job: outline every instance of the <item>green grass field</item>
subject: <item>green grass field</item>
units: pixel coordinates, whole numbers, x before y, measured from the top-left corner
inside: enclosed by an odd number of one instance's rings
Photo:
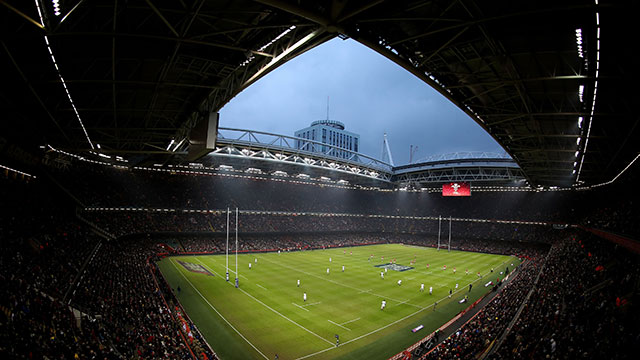
[[[511,270],[521,262],[515,257],[417,247],[392,244],[285,253],[242,254],[238,256],[239,288],[234,287],[235,257],[229,256],[230,282],[225,281],[225,255],[168,257],[159,262],[159,267],[185,309],[203,335],[222,359],[273,359],[277,353],[280,359],[387,359],[430,333],[489,290],[484,284],[499,277],[507,265]],[[376,266],[393,260],[399,265],[415,267],[405,271],[388,270],[381,278],[382,269]],[[196,270],[207,270],[213,276],[188,270],[177,261],[190,264]],[[413,334],[410,329],[422,324],[425,328]],[[467,304],[457,303],[466,295],[470,296]],[[386,308],[381,310],[381,301],[386,299]],[[336,347],[336,333],[340,340],[340,346]],[[422,283],[426,286],[424,292],[419,291]],[[450,288],[455,293],[448,299]],[[307,293],[307,300],[303,302],[303,293]],[[477,275],[478,271],[484,276],[480,279]],[[469,293],[470,282],[474,286]],[[433,295],[428,293],[432,285]]]

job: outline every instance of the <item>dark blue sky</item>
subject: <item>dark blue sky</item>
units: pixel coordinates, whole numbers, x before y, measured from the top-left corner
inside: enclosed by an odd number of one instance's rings
[[[292,60],[273,71],[231,100],[220,112],[220,126],[257,130],[292,136],[295,130],[308,126],[313,121],[327,118],[327,96],[329,96],[329,119],[344,122],[346,130],[361,134],[361,152],[377,158],[381,158],[383,134],[387,133],[395,165],[401,165],[409,162],[410,145],[419,146],[413,161],[429,156],[461,151],[483,151],[504,153],[503,149],[479,126],[470,118],[429,86],[392,62],[353,40],[342,40],[336,38]]]

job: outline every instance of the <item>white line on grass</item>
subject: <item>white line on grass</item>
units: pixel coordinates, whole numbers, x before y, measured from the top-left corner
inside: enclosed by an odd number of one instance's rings
[[[310,311],[305,308],[304,307],[292,302],[293,305],[299,308],[308,312]]]
[[[253,296],[241,288],[239,286],[238,289],[246,295],[250,297],[270,310],[275,313],[279,315],[290,322],[294,324],[313,335],[330,344],[334,344],[332,342],[327,340],[315,333],[301,325],[290,319],[276,310],[272,308]],[[203,265],[206,269],[210,267],[208,266],[198,259]]]
[[[259,284],[256,284],[257,286],[265,290],[269,290],[268,289],[264,287]]]
[[[387,299],[398,302],[402,301],[385,296],[369,292],[355,287],[340,283],[334,280],[328,279],[324,276],[320,276],[315,274],[303,271],[299,269],[265,259],[266,260],[277,265],[287,268],[293,271],[295,271],[311,276],[328,281],[335,284],[361,292],[368,292],[369,294],[380,298]],[[411,306],[418,308],[423,308],[420,306],[409,303],[405,304]]]
[[[303,307],[315,305],[322,303],[320,302],[313,302],[315,303],[311,303],[303,305]]]
[[[176,269],[182,276],[190,285],[215,312],[243,339],[255,350],[267,360],[270,359],[266,356],[255,346],[246,338],[215,308],[203,295],[180,270],[171,258],[170,261]]]
[[[358,318],[351,320],[341,323],[341,325],[344,325],[355,321],[360,320],[359,316]]]
[[[311,334],[324,341],[328,343],[333,345],[332,341],[327,340],[319,335],[301,325],[282,314],[261,301],[250,294],[241,288],[237,288],[251,298],[262,305],[278,315],[292,323]]]
[[[356,341],[373,334],[385,329],[409,318],[429,308],[433,307],[433,304],[432,304],[418,310],[404,317],[372,331],[355,338],[347,341],[341,344],[343,346],[351,342]],[[295,360],[300,360],[308,358],[337,348],[334,346],[330,347],[298,358]],[[448,297],[443,297],[437,302],[441,302],[446,299]],[[464,289],[460,289],[453,294],[456,294]],[[500,266],[504,265],[508,261],[504,261]],[[480,279],[473,281],[476,282],[480,280]],[[490,275],[490,272],[486,273]]]
[[[329,322],[346,330],[350,331],[352,330],[348,328],[343,326],[340,324],[334,322],[330,320],[326,320]]]

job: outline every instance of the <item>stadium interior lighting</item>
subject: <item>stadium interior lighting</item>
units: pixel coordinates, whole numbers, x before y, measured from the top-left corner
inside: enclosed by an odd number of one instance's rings
[[[77,119],[80,124],[86,138],[92,149],[96,148],[90,139],[87,131],[81,119],[78,111],[67,87],[67,85],[61,73],[54,55],[48,38],[45,34],[44,39],[53,64],[55,68],[59,78],[62,84]],[[43,29],[45,28],[44,22],[41,9],[38,0],[34,0],[35,2],[38,13],[40,20],[40,24]],[[59,12],[55,15],[59,15]],[[54,5],[56,4],[54,1]]]
[[[184,139],[183,139],[175,145],[176,146],[172,149],[172,153],[173,152],[177,151],[179,147],[183,144],[186,138]]]
[[[274,43],[283,37],[296,28],[296,26],[294,25],[292,25],[284,31],[269,42],[258,49],[257,51],[261,52],[265,50],[269,47]]]
[[[317,30],[308,34],[297,42],[282,52],[282,53],[275,57],[268,63],[258,71],[250,78],[246,81],[244,85],[253,83],[257,79],[261,77],[264,72],[269,71],[270,68],[279,63],[285,58],[292,52],[306,43],[317,36],[320,32],[325,30]]]
[[[580,58],[584,58],[583,48],[582,43],[583,45],[582,33],[582,29],[576,29],[575,31],[576,37],[576,41],[577,45],[578,55]]]
[[[582,129],[580,128],[582,128],[583,118],[582,116],[578,118],[578,128]]]
[[[168,151],[175,142],[174,138],[173,140],[172,138],[166,149]]]
[[[59,16],[61,14],[60,11],[60,6],[59,1],[61,0],[52,0],[54,10],[54,14],[57,16]]]
[[[233,167],[228,165],[220,165],[218,169],[220,170],[224,170],[229,171],[233,170]]]
[[[584,85],[580,85],[579,87],[578,96],[579,94],[579,99],[581,103],[584,102],[583,93],[584,95]]]
[[[600,59],[600,29],[599,12],[596,7],[596,69],[594,83],[594,88],[590,116],[584,143],[583,152],[584,154],[581,159],[576,178],[576,183],[580,182],[579,181],[581,172],[588,146],[589,142],[591,129],[594,118],[595,109],[598,84],[599,79]],[[598,0],[594,0],[595,5],[598,6]]]
[[[0,165],[0,168],[23,175],[29,177],[36,178],[36,176],[11,168],[3,165]]]

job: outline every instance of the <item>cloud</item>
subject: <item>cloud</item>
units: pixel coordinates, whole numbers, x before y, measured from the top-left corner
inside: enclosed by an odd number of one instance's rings
[[[220,126],[258,130],[292,136],[295,130],[308,126],[312,121],[327,118],[327,95],[329,99],[329,119],[343,121],[347,130],[361,134],[361,152],[374,157],[381,157],[383,134],[387,132],[396,165],[408,163],[410,145],[419,146],[413,160],[432,155],[460,151],[485,151],[502,152],[501,147],[476,123],[446,99],[419,79],[375,52],[351,40],[334,39],[284,64],[239,94],[222,109]]]

